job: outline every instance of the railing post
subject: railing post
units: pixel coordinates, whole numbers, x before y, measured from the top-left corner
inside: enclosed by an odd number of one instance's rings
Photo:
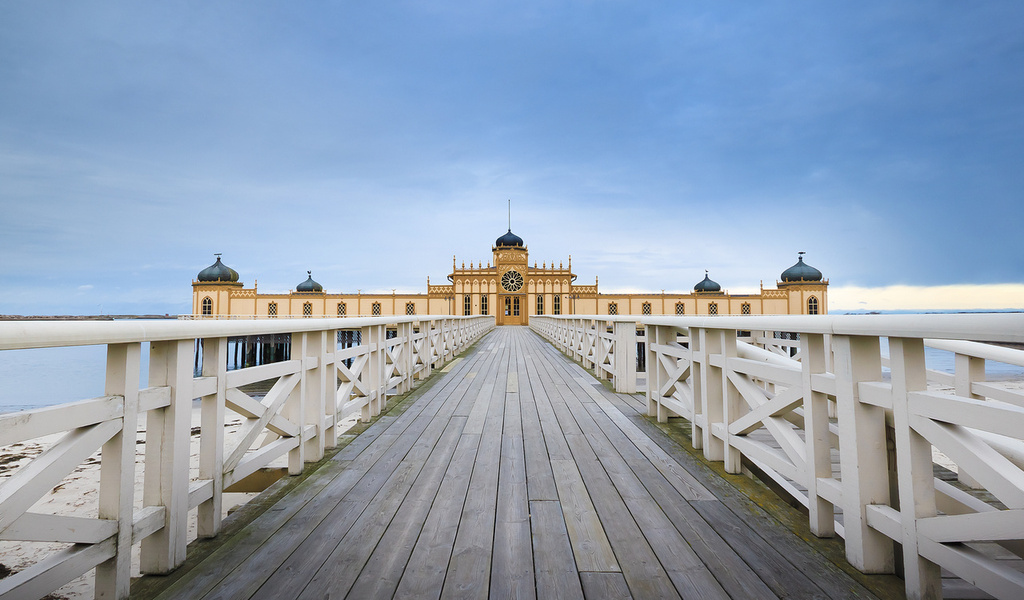
[[[667,337],[674,334],[674,328],[659,326],[646,326],[646,344],[647,358],[646,362],[647,372],[647,384],[648,416],[655,417],[659,423],[667,423],[669,411],[662,402],[662,390],[668,379],[668,372],[660,358],[658,349],[664,344]]]
[[[398,336],[403,339],[400,360],[402,364],[402,382],[398,393],[403,394],[409,392],[412,388],[414,373],[414,351],[413,328],[411,322],[403,322],[398,325]]]
[[[600,333],[599,329],[599,325],[604,326],[595,319],[589,319],[584,321],[586,323],[583,335],[583,344],[581,352],[582,357],[581,361],[584,367],[593,371],[596,370],[596,354],[598,346]]]
[[[615,392],[631,394],[636,393],[636,369],[637,355],[636,322],[615,322],[613,326],[613,334],[615,338],[615,373],[613,381]]]
[[[834,535],[834,506],[819,496],[817,489],[817,478],[832,478],[831,449],[831,437],[829,429],[829,401],[827,395],[813,390],[813,379],[815,375],[826,372],[826,343],[824,335],[803,333],[800,341],[803,358],[801,362],[802,374],[806,461],[806,487],[808,492],[810,525],[812,533],[820,537],[830,537]]]
[[[902,544],[905,581],[909,598],[942,598],[940,568],[920,555],[918,548],[917,520],[937,516],[931,443],[911,427],[909,408],[909,393],[926,390],[927,386],[923,339],[914,338],[894,338],[889,338],[893,407],[893,419],[895,434],[900,516],[902,524]]]
[[[421,379],[429,378],[432,373],[433,367],[432,335],[434,320],[421,321],[420,328],[421,335],[423,335],[423,339],[421,343],[420,358],[423,364],[423,368],[421,372]]]
[[[860,402],[859,383],[877,381],[882,379],[879,341],[877,337],[833,335],[838,423],[840,434],[840,455],[843,496],[844,526],[847,558],[854,567],[865,573],[892,573],[894,568],[894,549],[892,541],[883,534],[867,526],[866,507],[873,504],[888,505],[890,501],[888,458],[885,428],[885,414],[882,408]]]
[[[729,377],[732,372],[732,367],[728,362],[737,355],[737,330],[719,330],[722,365],[721,369],[722,413],[722,436],[724,440],[724,467],[727,473],[740,474],[742,470],[742,453],[732,445],[733,437],[729,430],[731,423],[745,414],[744,403],[739,391]]]
[[[134,509],[135,465],[140,363],[140,344],[108,344],[107,351],[105,394],[123,396],[123,416],[121,430],[103,444],[101,454],[98,518],[116,520],[118,524],[116,554],[110,559],[98,565],[95,574],[95,598],[125,599],[129,597],[131,571],[131,553]]]
[[[300,475],[305,465],[305,445],[304,434],[306,419],[306,392],[307,374],[306,369],[308,365],[307,358],[312,341],[307,333],[293,333],[291,345],[292,359],[300,361],[299,372],[300,381],[291,391],[281,410],[282,416],[299,426],[298,444],[288,452],[288,475]]]
[[[365,326],[363,335],[368,345],[369,352],[366,366],[367,380],[367,385],[371,395],[370,404],[370,411],[371,417],[378,416],[384,408],[386,401],[386,384],[384,380],[384,349],[386,330],[382,325]]]
[[[338,424],[337,380],[338,380],[336,363],[338,352],[338,330],[329,330],[327,334],[323,368],[324,396],[324,411],[325,427],[323,444],[325,448],[333,448],[337,446]],[[326,422],[329,418],[330,424],[328,428]]]
[[[712,358],[722,356],[722,336],[720,331],[700,328],[701,342],[700,346],[702,363],[701,376],[701,384],[703,411],[705,419],[705,427],[703,431],[704,451],[704,456],[709,460],[721,461],[725,459],[725,442],[717,437],[714,433],[714,426],[724,424],[724,419],[723,368],[712,365]]]
[[[693,426],[691,439],[694,449],[701,450],[705,448],[705,440],[708,424],[705,409],[706,404],[704,382],[706,378],[707,353],[705,350],[706,332],[703,328],[692,328],[688,328],[689,349],[689,355],[691,367],[691,376],[693,396]]]
[[[185,560],[187,543],[190,443],[192,403],[194,339],[150,343],[149,383],[151,387],[170,386],[170,404],[166,407],[150,411],[147,416],[144,500],[144,506],[163,506],[165,510],[165,527],[142,540],[141,559],[141,572],[159,574],[170,572]]]
[[[201,412],[199,474],[199,479],[212,481],[213,490],[212,498],[199,504],[197,522],[198,536],[203,538],[214,537],[219,533],[221,526],[223,484],[224,434],[226,403],[227,338],[209,338],[202,341],[202,377],[215,377],[217,384],[216,393],[201,398]]]
[[[978,381],[984,381],[986,376],[985,371],[985,359],[961,354],[955,354],[955,392],[957,396],[975,399],[984,399],[984,397],[973,392],[973,382]],[[972,477],[964,470],[960,469],[958,473],[958,480],[965,485],[978,490],[983,487],[977,480]]]
[[[326,363],[328,351],[327,338],[327,331],[306,332],[306,354],[303,361],[300,384],[303,388],[304,406],[304,417],[300,422],[302,426],[302,442],[305,447],[303,462],[316,462],[324,456],[325,448],[327,367]]]

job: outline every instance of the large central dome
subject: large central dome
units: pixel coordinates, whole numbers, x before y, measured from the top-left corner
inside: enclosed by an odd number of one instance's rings
[[[523,239],[516,235],[509,229],[507,233],[498,238],[495,243],[495,247],[523,247],[524,245]]]

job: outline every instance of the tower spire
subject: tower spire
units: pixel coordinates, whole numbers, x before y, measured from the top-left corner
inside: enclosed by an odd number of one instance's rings
[[[511,231],[511,201],[509,197],[508,202],[508,231]]]

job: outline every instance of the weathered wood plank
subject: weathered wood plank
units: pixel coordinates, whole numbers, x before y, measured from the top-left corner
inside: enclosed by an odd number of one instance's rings
[[[276,598],[294,594],[295,590],[305,588],[339,545],[339,541],[344,540],[363,512],[379,494],[393,502],[395,490],[411,486],[413,477],[440,436],[447,421],[447,417],[461,399],[455,394],[468,388],[467,381],[462,375],[472,367],[466,360],[439,393],[431,394],[397,440],[330,512],[307,535],[280,566],[272,578],[258,590],[253,598]],[[274,564],[263,560],[260,567],[266,571]],[[395,488],[384,491],[385,484],[393,480]],[[444,416],[440,420],[433,419],[439,412]],[[403,422],[404,414],[395,425]],[[250,581],[256,580],[259,576],[251,576]],[[451,382],[458,382],[452,390]]]
[[[425,469],[416,480],[397,513],[358,576],[349,593],[351,598],[372,598],[391,597],[398,586],[435,498],[439,493],[441,483],[449,466],[454,460],[454,452],[443,465],[439,461],[433,469]],[[478,377],[482,379],[489,377],[493,372],[496,362],[494,353],[481,353],[483,363],[478,369]],[[452,414],[451,419],[461,419]],[[467,393],[475,393],[471,388]]]
[[[551,463],[554,474],[561,507],[578,570],[583,571],[620,571],[618,563],[583,479],[574,461],[554,460]]]
[[[463,434],[460,440],[433,504],[428,514],[422,530],[394,595],[395,600],[403,599],[439,598],[451,557],[473,470],[473,463],[480,441],[480,436]]]
[[[633,600],[624,577],[621,573],[604,573],[589,572],[579,574],[582,582],[584,597],[588,600]]]
[[[553,598],[564,600],[582,599],[584,596],[578,571],[574,560],[567,560],[573,553],[560,504],[556,501],[532,501],[530,505],[532,529],[532,537],[537,597],[542,599]]]
[[[365,510],[303,590],[299,598],[320,598],[330,596],[345,597],[372,553],[391,524],[407,494],[419,477],[439,482],[445,468],[450,461],[465,424],[465,418],[455,417],[450,420],[435,420],[434,423],[447,422],[448,425],[438,439],[429,456],[424,460],[412,453],[403,461],[374,498],[372,509]]]
[[[498,477],[501,451],[501,435],[504,417],[504,406],[505,382],[507,375],[507,360],[504,368],[499,368],[474,466],[470,484],[442,592],[440,598],[484,598],[488,595],[490,584],[491,557],[493,549]]]

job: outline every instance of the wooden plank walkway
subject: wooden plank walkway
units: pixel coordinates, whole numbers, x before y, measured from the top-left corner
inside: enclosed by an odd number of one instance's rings
[[[807,543],[715,476],[687,464],[686,453],[630,408],[637,400],[612,393],[525,327],[501,327],[492,332],[396,415],[383,416],[295,489],[158,594],[158,598],[744,598],[874,598],[873,594]]]

